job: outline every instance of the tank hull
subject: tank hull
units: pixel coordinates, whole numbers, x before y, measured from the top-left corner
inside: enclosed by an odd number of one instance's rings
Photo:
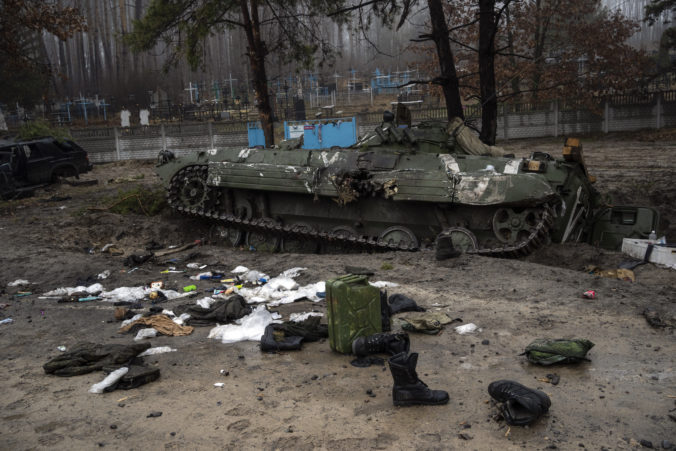
[[[435,146],[429,142],[386,140],[381,137],[351,149],[309,150],[293,148],[257,149],[223,149],[200,152],[185,158],[164,158],[156,169],[167,186],[169,203],[176,211],[213,220],[226,243],[240,245],[247,236],[249,246],[277,250],[315,250],[321,247],[337,247],[341,249],[414,250],[430,246],[442,235],[453,236],[454,244],[466,252],[498,256],[522,256],[550,241],[562,241],[583,236],[597,196],[582,163],[543,156],[525,159],[452,153],[443,140]],[[376,137],[384,135],[382,127]]]

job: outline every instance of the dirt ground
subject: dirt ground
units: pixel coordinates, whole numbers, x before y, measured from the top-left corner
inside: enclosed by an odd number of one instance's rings
[[[78,342],[133,343],[133,335],[118,334],[111,302],[60,303],[37,296],[58,287],[94,283],[97,274],[110,269],[111,277],[101,281],[107,290],[162,280],[176,290],[192,282],[180,274],[160,274],[167,267],[148,262],[132,272],[122,264],[126,255],[141,252],[151,239],[165,246],[187,243],[207,236],[207,225],[166,212],[158,216],[122,215],[87,208],[107,206],[118,191],[157,185],[151,163],[128,162],[96,166],[86,177],[98,179],[98,185],[89,187],[53,186],[30,198],[0,205],[0,305],[0,318],[12,318],[14,323],[0,325],[0,378],[4,380],[0,408],[0,449],[316,449],[631,449],[650,443],[656,448],[676,441],[676,344],[673,328],[652,328],[641,314],[648,306],[657,310],[667,322],[676,320],[676,271],[647,264],[635,268],[636,283],[592,276],[583,269],[587,264],[613,269],[627,256],[581,244],[553,245],[519,261],[470,256],[436,262],[432,252],[341,255],[265,254],[205,245],[177,255],[198,254],[192,259],[227,272],[241,264],[273,275],[297,265],[309,268],[297,280],[301,285],[341,275],[346,264],[374,269],[373,279],[399,283],[388,292],[407,294],[423,306],[478,325],[480,333],[460,336],[449,326],[439,335],[411,335],[411,349],[419,354],[418,374],[431,388],[448,390],[451,400],[445,406],[395,408],[391,398],[392,378],[386,366],[352,367],[351,357],[331,352],[328,341],[304,344],[302,351],[262,354],[256,342],[225,344],[207,337],[210,327],[198,327],[190,336],[151,338],[152,346],[171,346],[178,351],[143,358],[161,370],[160,380],[135,389],[98,395],[87,393],[90,386],[104,377],[101,372],[67,378],[45,375],[41,365],[59,354],[58,345],[70,348]],[[676,134],[673,130],[584,138],[585,156],[591,173],[598,177],[598,187],[617,203],[646,204],[660,208],[663,229],[671,241],[676,241]],[[530,427],[506,427],[485,389],[491,381],[508,378],[547,392],[552,402],[551,411]],[[587,338],[595,343],[586,364],[544,367],[529,364],[520,353],[534,338]],[[522,156],[535,149],[559,155],[562,139],[511,141],[504,146]],[[325,311],[325,304],[304,301],[277,308],[285,318],[290,312]],[[30,281],[31,296],[14,297],[19,288],[6,286],[17,278]],[[88,251],[109,243],[125,251],[122,257]],[[541,381],[550,372],[561,376],[558,386]],[[595,300],[583,299],[582,292],[592,289],[598,294]],[[214,286],[210,281],[198,281],[200,291]],[[184,301],[174,300],[161,305],[167,309]],[[161,417],[148,418],[152,411],[162,411]]]

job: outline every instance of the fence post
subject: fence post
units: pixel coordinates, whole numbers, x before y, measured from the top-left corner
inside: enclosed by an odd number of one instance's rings
[[[554,99],[554,137],[558,137],[559,135],[559,106],[558,99]]]
[[[505,106],[503,103],[502,106],[503,126],[503,139],[507,140],[508,138],[508,120],[507,115],[505,110]]]
[[[603,132],[607,134],[609,131],[609,103],[607,99],[604,102],[604,119]]]
[[[661,101],[663,93],[659,92],[657,94],[656,92],[657,100],[656,128],[659,129],[661,128],[662,116],[662,103]]]
[[[114,127],[115,146],[117,159],[118,161],[121,160],[120,144],[119,135],[119,131],[117,127]]]
[[[166,134],[164,125],[162,122],[161,127],[161,136],[162,146],[162,150],[165,151],[167,150],[166,141]]]
[[[208,132],[210,140],[210,149],[213,149],[214,147],[214,139],[212,126],[212,122],[210,121],[206,124],[208,124]]]

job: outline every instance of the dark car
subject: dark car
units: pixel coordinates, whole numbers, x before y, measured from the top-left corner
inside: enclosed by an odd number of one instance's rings
[[[61,177],[76,177],[90,170],[92,166],[89,161],[87,152],[71,140],[58,140],[52,137],[27,141],[0,141],[0,192],[4,198],[11,196],[16,192],[27,188],[50,183],[57,181]]]

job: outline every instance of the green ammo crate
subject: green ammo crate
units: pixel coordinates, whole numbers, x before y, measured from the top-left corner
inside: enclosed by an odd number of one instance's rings
[[[382,331],[380,290],[376,287],[370,285],[366,276],[354,275],[347,275],[326,281],[326,293],[328,316],[329,341],[332,350],[349,355],[352,351],[352,343],[356,337],[371,335]]]

